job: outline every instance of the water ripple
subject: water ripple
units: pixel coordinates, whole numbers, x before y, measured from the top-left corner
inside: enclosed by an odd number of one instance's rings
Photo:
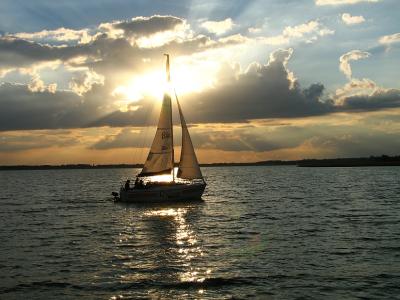
[[[178,204],[174,206],[114,204],[109,195],[124,178],[134,176],[138,170],[64,170],[0,172],[0,185],[4,189],[0,201],[0,298],[20,299],[28,295],[33,299],[287,299],[396,298],[400,291],[400,218],[398,212],[400,208],[400,168],[314,168],[272,167],[204,168],[208,183],[203,203]]]

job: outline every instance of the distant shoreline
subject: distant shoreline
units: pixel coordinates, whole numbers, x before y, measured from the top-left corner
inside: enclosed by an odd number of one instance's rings
[[[324,159],[308,159],[287,161],[279,160],[274,160],[254,162],[244,163],[221,163],[201,164],[202,167],[220,167],[243,166],[268,166],[291,165],[301,167],[354,167],[377,166],[400,166],[400,156],[391,156],[384,155],[380,156],[376,156],[356,158],[346,158]],[[126,168],[139,168],[143,167],[143,164],[106,164],[102,165],[80,164],[65,164],[61,165],[18,165],[0,166],[0,170],[41,170],[74,169],[103,169]]]

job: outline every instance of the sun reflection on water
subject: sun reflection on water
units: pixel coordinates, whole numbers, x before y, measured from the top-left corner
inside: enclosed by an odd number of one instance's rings
[[[188,208],[168,208],[166,209],[159,209],[146,212],[144,215],[150,217],[156,217],[154,216],[172,218],[176,228],[175,237],[175,241],[177,248],[177,252],[178,259],[182,262],[183,268],[182,272],[178,275],[180,282],[204,282],[206,278],[210,276],[212,269],[196,266],[195,261],[204,255],[203,250],[199,242],[195,232],[192,228],[192,226],[187,220]]]

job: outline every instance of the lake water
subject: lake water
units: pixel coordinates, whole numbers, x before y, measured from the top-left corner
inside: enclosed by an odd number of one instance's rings
[[[117,204],[111,201],[110,192],[118,190],[120,183],[128,176],[132,177],[139,170],[119,169],[92,170],[0,171],[0,299],[267,299],[393,299],[400,296],[400,167],[344,168],[299,168],[291,166],[269,167],[242,167],[202,168],[208,183],[203,203],[182,204],[173,206],[145,206]]]

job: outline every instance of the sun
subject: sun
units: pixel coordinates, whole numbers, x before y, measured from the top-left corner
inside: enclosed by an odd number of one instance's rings
[[[162,101],[164,92],[170,92],[173,96],[174,90],[180,96],[192,93],[200,92],[213,86],[218,67],[214,64],[206,61],[182,61],[177,59],[171,66],[171,84],[167,84],[165,69],[161,68],[144,73],[132,76],[124,85],[120,85],[115,88],[112,95],[117,98],[120,106],[125,106],[130,103],[138,101],[144,98],[151,98]]]

